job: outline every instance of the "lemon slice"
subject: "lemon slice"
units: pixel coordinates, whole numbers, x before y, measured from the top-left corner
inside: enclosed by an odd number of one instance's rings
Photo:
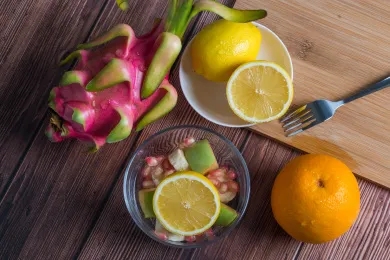
[[[211,227],[218,218],[220,210],[220,200],[218,191],[214,185],[203,175],[192,171],[180,172],[170,175],[166,178],[157,186],[153,198],[153,210],[160,223],[170,232],[176,234],[186,236],[196,235],[202,233]]]
[[[277,64],[273,62],[259,60],[243,64],[236,69],[231,76],[227,84],[226,92],[229,105],[235,114],[242,119],[248,122],[256,123],[267,122],[281,117],[288,109],[291,104],[293,97],[293,86],[291,78],[285,70]]]

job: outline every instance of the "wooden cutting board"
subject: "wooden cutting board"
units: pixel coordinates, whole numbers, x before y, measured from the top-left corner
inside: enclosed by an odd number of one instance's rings
[[[292,106],[297,106],[321,98],[333,100],[341,99],[390,74],[390,0],[369,1],[363,0],[306,0],[282,1],[260,0],[237,0],[234,8],[245,9],[265,9],[269,12],[266,18],[258,21],[275,32],[286,45],[293,59],[295,94]],[[325,153],[341,159],[358,175],[390,189],[390,87],[341,107],[333,118],[294,137],[285,137],[279,122],[260,124],[250,128],[257,132],[309,153]]]

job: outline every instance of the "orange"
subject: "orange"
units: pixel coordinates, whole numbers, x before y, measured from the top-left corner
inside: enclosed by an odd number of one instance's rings
[[[273,214],[278,224],[291,236],[297,240],[314,244],[327,242],[335,239],[347,232],[354,223],[358,216],[360,209],[360,193],[357,181],[354,175],[348,167],[341,161],[331,156],[318,154],[308,154],[297,157],[285,165],[276,178],[272,189],[271,198],[271,205]]]

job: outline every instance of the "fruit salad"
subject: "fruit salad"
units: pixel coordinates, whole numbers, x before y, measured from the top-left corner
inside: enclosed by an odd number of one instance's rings
[[[238,212],[228,205],[237,195],[239,188],[236,171],[226,166],[222,166],[218,163],[208,139],[196,140],[190,137],[184,139],[174,151],[169,154],[150,157],[145,157],[145,164],[141,171],[142,187],[138,193],[139,202],[144,217],[148,219],[154,220],[156,236],[163,240],[193,242],[213,238],[215,228],[229,226],[238,216]],[[216,218],[208,223],[209,228],[201,227],[202,233],[194,233],[186,236],[185,232],[172,232],[172,229],[168,230],[167,222],[160,218],[160,212],[156,207],[156,196],[160,195],[161,187],[171,176],[177,179],[195,176],[197,178],[204,179],[205,186],[209,186],[210,189],[216,193],[218,211],[215,211]],[[186,186],[183,188],[178,188],[178,194],[186,193],[190,190],[196,193],[189,196],[195,197],[204,195],[205,191],[197,190],[192,187]],[[196,215],[208,215],[202,206],[202,213],[189,216],[194,223],[199,224],[200,220],[196,218]],[[178,200],[176,197],[171,200]],[[165,211],[170,210],[165,207]],[[155,194],[160,190],[158,195]],[[169,196],[166,200],[170,200]]]

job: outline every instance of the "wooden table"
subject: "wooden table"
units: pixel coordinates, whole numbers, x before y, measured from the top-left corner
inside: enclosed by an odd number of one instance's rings
[[[120,22],[127,22],[140,34],[146,32],[150,27],[154,17],[161,16],[162,10],[166,10],[166,1],[150,0],[132,0],[128,12],[121,12],[117,7],[114,0],[69,0],[65,1],[45,0],[1,0],[0,5],[0,199],[0,259],[231,259],[390,259],[390,192],[363,180],[359,180],[362,199],[361,212],[356,223],[350,231],[340,238],[327,244],[317,245],[304,244],[292,239],[276,224],[270,209],[270,193],[274,178],[284,164],[301,153],[244,129],[227,128],[214,125],[198,116],[185,100],[181,92],[177,107],[167,117],[120,143],[107,145],[96,154],[85,154],[85,146],[75,140],[56,144],[50,143],[44,135],[44,129],[48,123],[47,100],[50,90],[58,81],[62,73],[71,67],[58,68],[58,61],[79,43],[95,37]],[[122,182],[125,165],[134,149],[153,133],[170,125],[191,124],[207,126],[223,134],[237,145],[245,158],[251,174],[252,192],[247,212],[240,225],[226,239],[202,249],[184,250],[166,247],[149,239],[133,222],[126,210],[122,196]],[[186,41],[206,24],[216,19],[215,15],[203,13],[188,27]],[[180,92],[177,65],[172,72],[172,80]],[[224,4],[233,5],[233,0],[224,0]]]

